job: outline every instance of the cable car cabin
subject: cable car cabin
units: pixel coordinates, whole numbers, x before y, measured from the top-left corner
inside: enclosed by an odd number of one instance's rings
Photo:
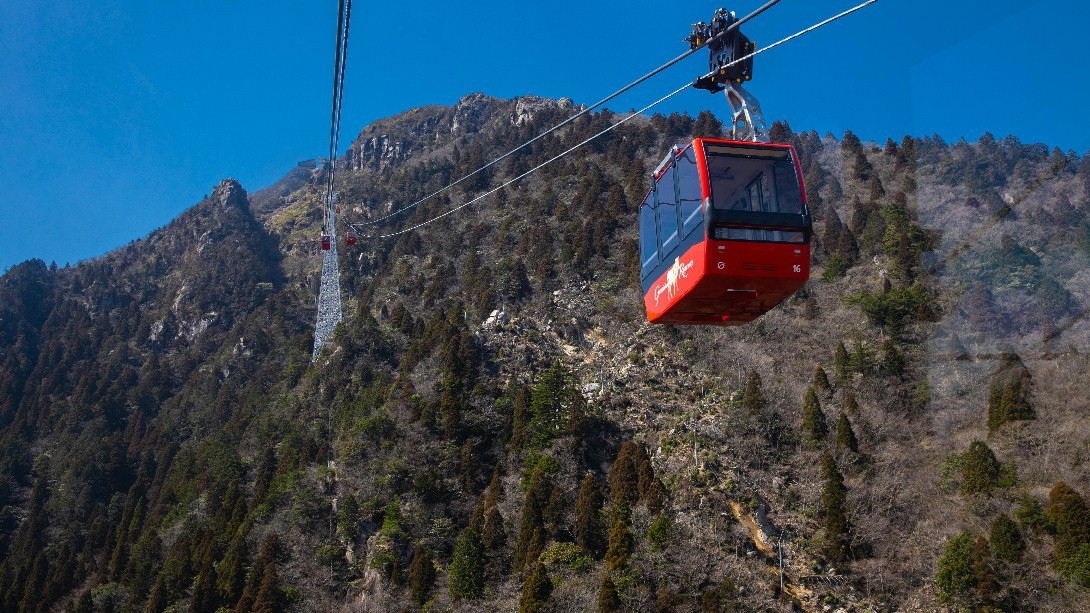
[[[331,249],[331,236],[328,234],[321,234],[321,242],[322,250],[327,251]]]
[[[348,230],[346,234],[346,243],[348,246],[352,246],[356,244],[357,236],[356,232],[352,230]]]
[[[640,208],[641,278],[648,320],[653,323],[735,325],[752,321],[797,291],[809,279],[811,221],[795,150],[789,145],[699,138],[688,144],[675,146],[655,171],[653,186]]]

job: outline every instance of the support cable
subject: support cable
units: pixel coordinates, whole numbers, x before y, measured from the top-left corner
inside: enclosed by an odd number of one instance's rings
[[[550,134],[569,124],[627,92],[706,47],[710,43],[727,35],[781,1],[782,0],[770,0],[762,6],[733,23],[717,35],[685,52],[634,81],[529,140],[466,175],[438,190],[425,196],[419,200],[378,218],[348,225],[358,231],[357,225],[363,226],[372,225],[411,209],[448,191],[454,187]]]
[[[385,234],[378,234],[376,238],[387,238],[397,236],[417,229],[471,205],[524,178],[542,168],[564,157],[592,141],[692,86],[691,82],[681,87],[590,137],[529,170],[478,196],[450,210],[408,228]],[[879,0],[868,0],[860,4],[744,56],[738,58],[723,67],[728,67],[744,61],[787,42],[818,29],[874,3]],[[420,201],[380,219],[384,219],[426,200]],[[469,176],[468,175],[444,189],[448,189]],[[707,74],[712,75],[716,70]]]

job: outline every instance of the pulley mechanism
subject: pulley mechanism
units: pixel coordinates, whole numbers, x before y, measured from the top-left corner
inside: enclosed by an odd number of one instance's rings
[[[767,129],[758,100],[742,87],[741,83],[752,79],[755,44],[739,31],[737,18],[734,12],[721,8],[714,12],[710,25],[700,22],[694,24],[690,36],[684,39],[693,50],[705,44],[709,50],[709,72],[694,81],[693,87],[714,93],[723,92],[732,111],[731,136],[733,140],[757,142],[768,142]]]
[[[737,62],[735,61],[755,52],[755,44],[742,34],[735,24],[739,21],[734,13],[721,8],[714,12],[710,25],[702,22],[693,25],[692,33],[684,40],[690,44],[690,49],[695,49],[706,43],[710,53],[709,60],[709,73],[694,82],[693,87],[715,93],[723,90],[726,84],[747,81],[752,79],[753,57]]]

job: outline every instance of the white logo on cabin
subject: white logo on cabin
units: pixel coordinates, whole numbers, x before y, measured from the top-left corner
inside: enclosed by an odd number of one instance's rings
[[[693,259],[684,264],[680,263],[680,258],[678,257],[667,272],[665,284],[656,287],[654,296],[655,300],[655,305],[658,306],[659,298],[663,292],[668,292],[668,298],[672,300],[676,295],[678,288],[678,282],[679,278],[687,278],[687,273],[694,264]]]

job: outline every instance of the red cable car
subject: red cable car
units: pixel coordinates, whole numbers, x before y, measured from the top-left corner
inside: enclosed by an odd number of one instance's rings
[[[357,233],[353,230],[348,230],[346,234],[346,243],[348,246],[352,246],[356,244],[357,238]]]
[[[795,150],[790,145],[705,138],[698,138],[690,143],[676,146],[655,170],[653,186],[640,209],[641,278],[648,321],[655,323],[733,325],[750,322],[796,292],[809,278],[812,223]]]
[[[331,236],[328,234],[321,234],[321,240],[322,250],[327,251],[331,249]]]

